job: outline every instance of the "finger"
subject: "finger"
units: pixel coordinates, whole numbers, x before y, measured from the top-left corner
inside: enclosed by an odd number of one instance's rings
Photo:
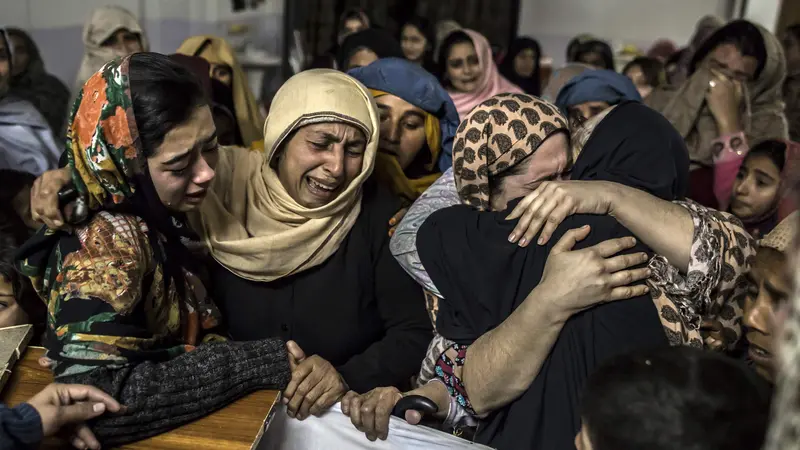
[[[408,210],[408,208],[403,208],[397,212],[389,221],[389,225],[393,227],[400,223],[406,214]]]
[[[651,274],[650,269],[646,268],[639,268],[641,269],[626,270],[620,271],[613,274],[608,278],[608,287],[612,288],[628,286],[648,278]]]
[[[76,427],[74,440],[76,440],[85,446],[81,448],[96,449],[100,449],[101,445],[89,427],[85,424],[81,424]]]
[[[59,208],[57,193],[61,186],[57,188],[50,184],[42,185],[42,187],[40,192],[42,201],[41,218],[49,228],[57,229],[63,226],[63,217]]]
[[[621,255],[605,259],[603,266],[607,273],[613,273],[636,266],[640,265],[648,261],[648,255],[645,253],[636,253]]]
[[[623,238],[619,238],[607,240],[586,249],[588,251],[596,251],[598,255],[604,258],[610,257],[620,252],[631,248],[636,245],[636,239],[632,237],[627,237]]]
[[[337,395],[334,390],[330,390],[323,393],[316,401],[309,410],[310,415],[319,416],[328,410],[332,406],[336,403],[337,399]]]
[[[513,220],[522,216],[532,202],[541,195],[539,191],[540,185],[535,191],[525,196],[515,207],[512,211],[506,218],[506,220]]]
[[[352,399],[350,407],[350,414],[351,422],[358,430],[363,432],[364,430],[361,416],[362,396],[357,396]]]
[[[379,439],[384,440],[388,437],[390,417],[394,406],[401,397],[400,396],[396,397],[392,395],[381,399],[376,407],[374,416],[375,426],[375,430]]]
[[[375,416],[375,409],[377,400],[373,400],[366,402],[361,406],[361,413],[362,425],[369,441],[374,441],[378,438],[378,433],[376,429]]]
[[[84,450],[90,448],[88,444],[84,441],[76,436],[73,436],[70,440],[71,445],[75,448],[80,450]]]
[[[353,400],[359,395],[353,391],[348,391],[342,399],[341,402],[341,409],[343,414],[347,416],[351,415],[350,414],[351,406]]]
[[[30,206],[32,218],[36,221],[40,221],[40,215],[37,209],[38,203],[37,205],[38,195],[40,190],[41,182],[41,176],[35,179],[30,192]]]
[[[405,413],[405,419],[409,424],[416,425],[420,423],[422,419],[423,416],[421,412],[414,410],[407,410]]]
[[[541,195],[534,199],[520,218],[512,233],[515,239],[511,242],[518,240],[520,245],[524,246],[527,241],[523,241],[522,239],[526,231],[535,226],[533,223],[543,213],[541,210],[547,201],[547,197]]]
[[[105,392],[93,386],[81,385],[59,385],[59,389],[63,390],[72,401],[91,402],[104,404],[107,410],[111,412],[118,412],[122,407],[118,401]]]
[[[60,425],[70,424],[74,423],[83,422],[103,414],[106,410],[106,405],[101,402],[97,403],[91,402],[81,402],[74,404],[61,406],[59,415]]]
[[[300,407],[308,394],[319,384],[322,378],[319,370],[312,370],[310,374],[304,378],[304,379],[298,386],[294,394],[289,401],[287,408],[294,417],[298,414]]]
[[[540,233],[538,243],[540,245],[545,245],[558,227],[571,212],[572,203],[569,199],[565,199],[565,201],[561,203],[551,212]]]
[[[590,225],[584,225],[583,227],[575,229],[568,230],[554,246],[550,253],[552,254],[563,253],[572,250],[575,244],[587,237],[591,229]]]
[[[632,298],[648,294],[650,291],[648,285],[638,285],[636,286],[627,286],[617,287],[612,290],[607,298],[607,301],[623,300]]]
[[[313,368],[311,364],[300,363],[292,372],[292,377],[284,392],[284,403],[288,403],[294,396],[299,386],[311,372]]]
[[[40,366],[46,368],[50,368],[53,364],[52,360],[49,358],[43,356],[38,359],[38,362]]]
[[[303,420],[308,417],[311,413],[310,411],[320,397],[326,392],[327,384],[324,379],[318,383],[304,396],[303,400],[298,409],[297,417],[299,420]]]
[[[287,349],[290,354],[295,357],[298,362],[302,362],[306,357],[304,352],[298,344],[295,341],[291,340],[287,342]]]

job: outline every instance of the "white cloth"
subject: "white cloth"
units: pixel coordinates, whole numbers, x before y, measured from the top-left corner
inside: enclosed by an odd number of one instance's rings
[[[9,169],[27,172],[37,176],[41,175],[44,171],[56,168],[63,148],[58,146],[46,121],[33,105],[26,101],[12,96],[7,96],[0,100],[0,169]]]
[[[492,450],[488,447],[473,443],[446,433],[421,426],[413,426],[393,416],[390,420],[388,437],[386,441],[379,440],[372,442],[367,439],[364,433],[357,430],[352,424],[349,417],[344,416],[338,403],[320,417],[311,416],[302,421],[287,417],[285,405],[280,404],[271,420],[268,428],[259,445],[257,450],[293,450],[368,449],[383,450],[387,449],[404,450]]]

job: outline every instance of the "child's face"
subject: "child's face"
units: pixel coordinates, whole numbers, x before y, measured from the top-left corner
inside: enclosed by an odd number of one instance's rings
[[[0,275],[0,328],[5,327],[24,324],[29,322],[27,315],[18,304],[14,295],[12,283],[6,278]]]

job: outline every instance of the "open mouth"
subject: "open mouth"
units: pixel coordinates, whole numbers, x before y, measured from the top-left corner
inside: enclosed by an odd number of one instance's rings
[[[324,198],[328,198],[334,194],[338,186],[337,184],[324,183],[307,176],[306,179],[308,187],[310,192],[316,196]]]
[[[760,362],[767,362],[771,361],[772,357],[771,353],[765,349],[755,344],[749,343],[748,348],[748,355],[753,361]]]
[[[201,191],[196,193],[188,194],[185,195],[185,199],[190,202],[197,202],[201,201],[205,198],[207,194],[207,190],[203,190]]]

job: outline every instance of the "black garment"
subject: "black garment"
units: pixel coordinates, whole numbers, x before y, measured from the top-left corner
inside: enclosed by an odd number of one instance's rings
[[[349,70],[347,64],[350,58],[358,51],[365,48],[372,51],[380,58],[395,57],[400,58],[404,58],[401,46],[397,40],[391,34],[384,30],[380,29],[370,28],[350,35],[345,38],[338,50],[337,57],[337,62],[339,70],[345,71]]]
[[[567,230],[589,224],[593,228],[588,238],[576,245],[576,249],[585,248],[608,239],[630,236],[630,232],[610,216],[574,215],[562,222],[547,245],[521,248],[506,241],[517,222],[504,220],[518,202],[513,201],[504,212],[479,212],[465,205],[443,209],[430,216],[422,225],[417,236],[417,247],[421,261],[444,298],[439,304],[437,327],[442,336],[462,344],[469,344],[504,321],[539,283],[550,251]],[[533,383],[521,397],[491,414],[477,431],[476,440],[496,448],[545,449],[570,448],[580,424],[578,405],[582,388],[595,367],[612,356],[634,350],[668,345],[657,311],[649,294],[632,299],[598,306],[576,315],[567,321]],[[573,168],[573,177],[582,180],[607,180],[638,188],[666,200],[682,199],[688,184],[688,153],[681,137],[660,114],[637,102],[620,104],[597,126]],[[643,251],[652,254],[642,243],[624,253]]]
[[[323,264],[298,274],[267,283],[250,281],[236,276],[221,266],[217,266],[213,275],[214,296],[234,340],[249,340],[272,336],[280,336],[287,340],[295,340],[307,355],[317,354],[335,366],[352,390],[362,393],[380,386],[405,386],[418,371],[432,336],[431,325],[427,315],[422,289],[404,272],[389,252],[388,221],[400,207],[400,201],[372,182],[365,185],[360,216],[338,250]]]
[[[42,423],[39,413],[29,403],[23,403],[13,408],[11,408],[4,404],[0,404],[0,449],[8,450],[27,449],[32,449],[37,448],[43,438]]]
[[[509,81],[523,89],[527,94],[537,96],[541,95],[541,67],[540,65],[541,51],[539,43],[534,39],[526,37],[519,37],[513,40],[507,52],[498,68],[501,74]],[[519,53],[527,49],[533,49],[535,56],[535,64],[533,74],[528,77],[523,77],[518,74],[514,68],[514,60]]]

